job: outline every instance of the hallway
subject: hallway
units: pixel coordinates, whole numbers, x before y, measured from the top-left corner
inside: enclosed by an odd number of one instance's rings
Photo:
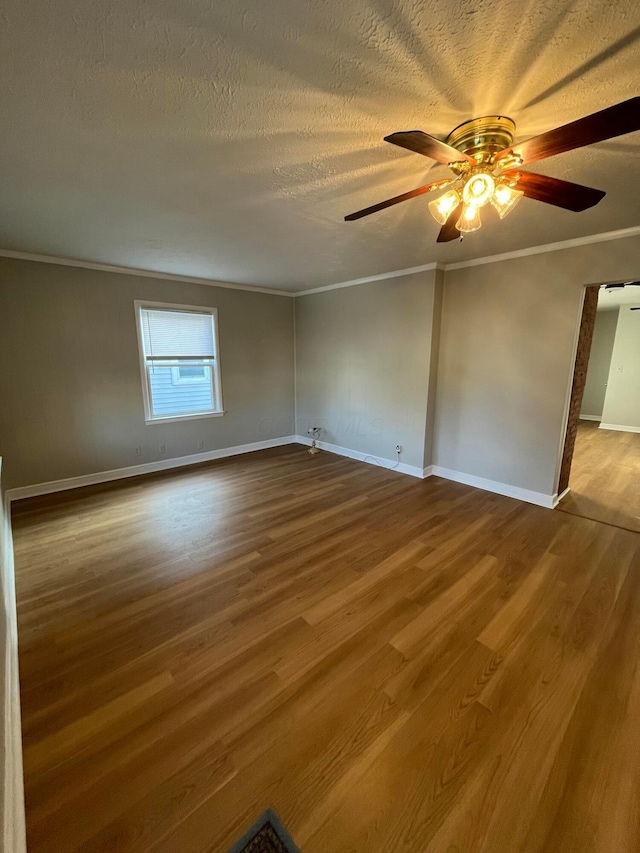
[[[580,421],[570,480],[570,493],[562,500],[557,509],[564,512],[640,532],[640,434],[610,430],[601,430],[597,421]]]

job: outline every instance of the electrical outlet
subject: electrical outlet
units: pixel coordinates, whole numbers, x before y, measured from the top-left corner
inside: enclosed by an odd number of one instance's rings
[[[159,452],[162,454],[166,452],[166,447],[164,443],[159,445]]]
[[[401,444],[397,444],[395,447],[395,449],[398,454],[402,452],[402,448],[403,449]]]
[[[141,456],[142,454],[142,449],[140,446],[136,446],[138,447],[135,447],[135,456]]]
[[[197,442],[197,450],[202,451],[204,448],[204,442],[201,440]]]

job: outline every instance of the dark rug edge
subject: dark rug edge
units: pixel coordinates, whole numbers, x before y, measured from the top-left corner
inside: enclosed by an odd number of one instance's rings
[[[300,853],[300,851],[277,815],[273,809],[269,808],[263,813],[245,833],[233,846],[227,853],[241,853],[248,844],[263,826],[268,822],[273,826],[290,853]]]

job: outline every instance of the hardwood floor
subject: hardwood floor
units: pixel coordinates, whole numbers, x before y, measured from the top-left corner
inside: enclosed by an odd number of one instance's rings
[[[295,445],[112,487],[23,503],[14,516],[17,569],[29,852],[152,851],[156,853],[224,852],[268,805],[276,809],[304,853],[629,853],[640,848],[639,776],[640,772],[640,534],[562,513],[554,512],[436,478],[422,481],[324,453],[314,458]]]
[[[640,434],[610,430],[600,430],[598,422],[580,421],[578,430],[570,478],[570,493],[559,504],[558,509],[576,515],[601,521],[640,532]]]

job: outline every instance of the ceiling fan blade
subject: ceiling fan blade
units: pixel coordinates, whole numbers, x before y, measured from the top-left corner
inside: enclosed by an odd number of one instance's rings
[[[462,161],[474,162],[472,158],[442,141],[419,130],[398,132],[385,137],[384,140],[413,152],[421,154],[443,164]]]
[[[511,152],[521,157],[524,164],[538,161],[568,151],[640,130],[640,96],[628,100],[514,145],[498,154],[495,161],[497,163],[500,157]]]
[[[358,219],[399,203],[413,198],[425,193],[443,188],[453,183],[456,179],[446,179],[430,184],[426,185],[358,211],[344,217],[345,221],[352,221]]]
[[[522,191],[526,197],[576,212],[585,210],[598,204],[606,194],[606,192],[574,183],[543,175],[518,170],[520,177],[514,188]]]
[[[438,243],[447,242],[457,239],[460,235],[460,231],[457,229],[456,224],[463,210],[463,203],[461,202],[452,212],[449,216],[446,222],[442,227],[438,235],[437,241]]]

